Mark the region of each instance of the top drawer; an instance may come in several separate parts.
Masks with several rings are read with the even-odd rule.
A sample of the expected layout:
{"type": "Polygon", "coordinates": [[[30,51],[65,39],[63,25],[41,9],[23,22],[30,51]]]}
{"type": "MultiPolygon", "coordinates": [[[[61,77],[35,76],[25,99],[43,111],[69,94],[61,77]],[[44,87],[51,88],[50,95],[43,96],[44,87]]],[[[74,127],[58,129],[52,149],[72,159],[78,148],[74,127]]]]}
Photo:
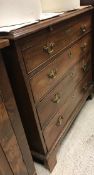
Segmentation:
{"type": "Polygon", "coordinates": [[[61,22],[52,26],[47,27],[47,28],[40,31],[31,35],[31,36],[25,38],[20,41],[20,46],[21,46],[24,63],[26,67],[27,74],[28,74],[44,63],[50,58],[62,50],[67,46],[91,30],[91,15],[90,15],[83,17],[79,17],[75,19],[74,20],[67,23],[63,22],[61,22]]]}

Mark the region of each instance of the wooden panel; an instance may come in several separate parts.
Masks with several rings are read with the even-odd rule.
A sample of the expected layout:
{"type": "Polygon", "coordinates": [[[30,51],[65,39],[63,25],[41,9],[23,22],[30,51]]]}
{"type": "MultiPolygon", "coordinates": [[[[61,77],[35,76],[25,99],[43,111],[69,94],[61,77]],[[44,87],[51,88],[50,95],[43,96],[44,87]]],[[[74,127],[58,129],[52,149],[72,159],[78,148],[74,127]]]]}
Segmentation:
{"type": "Polygon", "coordinates": [[[17,108],[14,96],[12,92],[12,91],[9,81],[8,77],[3,60],[4,59],[0,58],[0,79],[1,85],[0,83],[0,88],[2,91],[3,99],[5,107],[8,113],[8,117],[11,123],[11,127],[13,128],[14,134],[16,136],[17,142],[18,145],[22,155],[23,162],[24,162],[29,175],[33,175],[33,174],[35,171],[34,164],[32,158],[32,157],[27,141],[23,127],[21,121],[19,113],[17,109],[17,108]],[[7,90],[6,88],[7,86],[7,90]]]}
{"type": "Polygon", "coordinates": [[[4,143],[4,150],[3,150],[6,156],[10,166],[12,170],[14,175],[18,174],[31,175],[35,174],[35,170],[34,165],[32,158],[32,156],[27,142],[23,127],[21,121],[19,113],[17,109],[16,103],[15,100],[11,87],[6,70],[1,53],[0,56],[0,95],[1,93],[0,102],[0,107],[1,105],[0,112],[0,118],[1,116],[0,125],[0,137],[0,143],[3,139],[2,146],[4,143]],[[2,121],[5,120],[6,120],[6,122],[2,121]],[[4,126],[5,124],[5,128],[3,128],[4,126]]]}
{"type": "Polygon", "coordinates": [[[22,173],[23,175],[27,175],[28,174],[24,163],[22,159],[22,156],[20,151],[18,145],[17,141],[12,128],[11,125],[10,121],[9,121],[7,112],[3,103],[0,103],[0,143],[6,155],[8,161],[11,167],[11,168],[15,175],[18,175],[22,173]]]}
{"type": "Polygon", "coordinates": [[[50,91],[51,88],[55,86],[58,81],[63,78],[64,75],[68,70],[71,67],[84,56],[84,55],[89,53],[90,51],[91,53],[91,35],[92,34],[88,35],[82,39],[77,43],[71,47],[66,51],[62,54],[58,55],[58,57],[52,62],[45,67],[46,68],[42,70],[34,76],[33,77],[30,81],[31,87],[32,89],[35,102],[37,102],[43,98],[43,97],[46,93],[50,91]]]}
{"type": "Polygon", "coordinates": [[[4,154],[2,147],[0,145],[0,175],[8,175],[6,174],[10,175],[14,175],[13,174],[7,160],[4,154]]]}
{"type": "Polygon", "coordinates": [[[25,64],[27,71],[27,73],[31,73],[30,72],[38,67],[45,62],[51,57],[62,50],[63,49],[68,45],[70,44],[82,36],[86,33],[91,30],[91,16],[87,16],[83,18],[79,20],[79,19],[74,22],[70,23],[69,21],[67,24],[60,23],[50,27],[48,29],[42,30],[41,31],[37,33],[25,40],[23,40],[22,47],[24,49],[22,52],[25,64]]]}

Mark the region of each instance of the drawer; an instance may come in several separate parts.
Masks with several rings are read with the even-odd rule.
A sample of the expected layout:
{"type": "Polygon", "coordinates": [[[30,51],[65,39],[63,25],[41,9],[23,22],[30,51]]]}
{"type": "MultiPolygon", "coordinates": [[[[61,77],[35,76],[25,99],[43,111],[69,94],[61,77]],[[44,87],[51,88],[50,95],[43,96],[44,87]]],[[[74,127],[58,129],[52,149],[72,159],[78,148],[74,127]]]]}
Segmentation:
{"type": "Polygon", "coordinates": [[[52,117],[60,108],[61,107],[64,105],[65,101],[68,96],[73,90],[75,85],[78,84],[78,83],[88,72],[91,68],[91,66],[90,57],[91,59],[90,55],[87,59],[83,59],[71,69],[61,82],[53,89],[53,91],[48,94],[44,99],[44,100],[41,101],[37,107],[37,111],[40,121],[42,127],[46,125],[44,124],[49,121],[52,117]]]}
{"type": "Polygon", "coordinates": [[[83,57],[86,53],[88,55],[91,51],[91,35],[88,35],[82,39],[77,43],[61,54],[57,56],[55,60],[49,64],[43,69],[38,73],[30,79],[30,83],[34,98],[35,102],[36,103],[40,101],[45,95],[47,93],[56,85],[58,81],[63,78],[63,76],[67,70],[83,57]]]}
{"type": "Polygon", "coordinates": [[[22,52],[24,63],[26,67],[27,74],[28,74],[37,68],[44,63],[53,56],[59,52],[67,46],[72,43],[79,38],[83,36],[83,35],[91,30],[91,16],[83,16],[85,17],[80,17],[77,19],[72,20],[72,22],[61,22],[57,24],[47,27],[47,28],[40,31],[22,40],[20,46],[22,50],[22,52]]]}
{"type": "Polygon", "coordinates": [[[81,83],[80,81],[80,84],[73,89],[75,90],[71,93],[62,107],[59,111],[54,117],[49,124],[44,130],[43,133],[45,140],[48,150],[52,149],[51,148],[59,138],[59,136],[62,132],[63,135],[64,128],[68,120],[71,116],[72,113],[80,102],[80,101],[83,97],[87,91],[90,85],[91,79],[91,71],[81,83]]]}
{"type": "Polygon", "coordinates": [[[80,18],[76,19],[68,24],[68,23],[64,25],[64,23],[61,23],[57,25],[53,25],[52,27],[52,31],[50,32],[49,33],[48,43],[45,45],[44,50],[47,54],[49,54],[49,50],[51,51],[51,54],[55,54],[59,52],[61,50],[65,48],[72,43],[77,40],[85,34],[90,31],[91,31],[91,26],[92,28],[91,21],[91,16],[87,16],[80,18]],[[49,48],[51,44],[53,44],[53,48],[51,49],[50,50],[49,48]]]}

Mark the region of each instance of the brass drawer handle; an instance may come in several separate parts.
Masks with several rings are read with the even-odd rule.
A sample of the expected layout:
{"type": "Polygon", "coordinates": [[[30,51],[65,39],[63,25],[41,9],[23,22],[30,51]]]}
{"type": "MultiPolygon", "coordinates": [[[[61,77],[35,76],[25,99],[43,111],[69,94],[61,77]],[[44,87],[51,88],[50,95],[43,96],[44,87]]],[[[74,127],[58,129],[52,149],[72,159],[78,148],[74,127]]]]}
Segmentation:
{"type": "Polygon", "coordinates": [[[52,100],[53,103],[57,103],[57,105],[60,101],[60,94],[58,93],[56,94],[55,94],[53,99],[52,100]]]}
{"type": "Polygon", "coordinates": [[[88,88],[88,85],[87,84],[83,86],[83,91],[85,91],[86,92],[88,88]]]}
{"type": "Polygon", "coordinates": [[[52,31],[54,30],[53,26],[49,26],[49,30],[52,31]]]}
{"type": "Polygon", "coordinates": [[[45,47],[44,45],[43,49],[46,53],[51,54],[55,51],[54,50],[55,43],[51,42],[52,43],[48,43],[45,47]]]}
{"type": "Polygon", "coordinates": [[[71,78],[74,77],[75,73],[73,72],[70,73],[71,78]]]}
{"type": "Polygon", "coordinates": [[[83,86],[82,90],[85,92],[87,91],[89,87],[93,84],[91,81],[89,81],[83,86]]]}
{"type": "Polygon", "coordinates": [[[82,68],[84,72],[88,72],[88,67],[89,69],[88,64],[84,64],[82,67],[82,68]]]}
{"type": "Polygon", "coordinates": [[[51,70],[48,74],[48,78],[50,79],[54,79],[56,77],[57,73],[56,69],[51,70]]]}
{"type": "Polygon", "coordinates": [[[85,50],[87,47],[87,43],[85,43],[81,46],[81,50],[84,51],[85,51],[85,50]]]}
{"type": "Polygon", "coordinates": [[[72,51],[70,49],[68,52],[68,57],[71,58],[72,58],[72,51]]]}
{"type": "Polygon", "coordinates": [[[58,118],[57,124],[56,122],[56,126],[61,126],[63,122],[64,118],[65,117],[61,116],[58,118]]]}
{"type": "Polygon", "coordinates": [[[84,33],[86,32],[86,25],[82,25],[80,28],[81,32],[84,33]]]}
{"type": "Polygon", "coordinates": [[[70,33],[71,32],[73,31],[71,29],[67,29],[63,32],[66,34],[70,33]]]}

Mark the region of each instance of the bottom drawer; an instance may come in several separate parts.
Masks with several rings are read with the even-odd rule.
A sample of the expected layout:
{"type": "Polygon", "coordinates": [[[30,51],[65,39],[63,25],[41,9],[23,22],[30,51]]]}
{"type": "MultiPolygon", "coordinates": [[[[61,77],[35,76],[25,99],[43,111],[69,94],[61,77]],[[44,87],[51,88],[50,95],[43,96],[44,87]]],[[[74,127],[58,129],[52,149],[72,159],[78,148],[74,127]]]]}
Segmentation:
{"type": "Polygon", "coordinates": [[[50,150],[52,146],[53,146],[55,142],[58,138],[67,122],[70,116],[77,106],[77,105],[83,97],[87,91],[90,85],[92,79],[91,72],[88,73],[90,74],[87,74],[86,78],[80,82],[78,86],[75,87],[73,93],[68,97],[66,101],[62,107],[54,117],[48,125],[44,130],[43,133],[45,140],[48,150],[50,150]]]}

